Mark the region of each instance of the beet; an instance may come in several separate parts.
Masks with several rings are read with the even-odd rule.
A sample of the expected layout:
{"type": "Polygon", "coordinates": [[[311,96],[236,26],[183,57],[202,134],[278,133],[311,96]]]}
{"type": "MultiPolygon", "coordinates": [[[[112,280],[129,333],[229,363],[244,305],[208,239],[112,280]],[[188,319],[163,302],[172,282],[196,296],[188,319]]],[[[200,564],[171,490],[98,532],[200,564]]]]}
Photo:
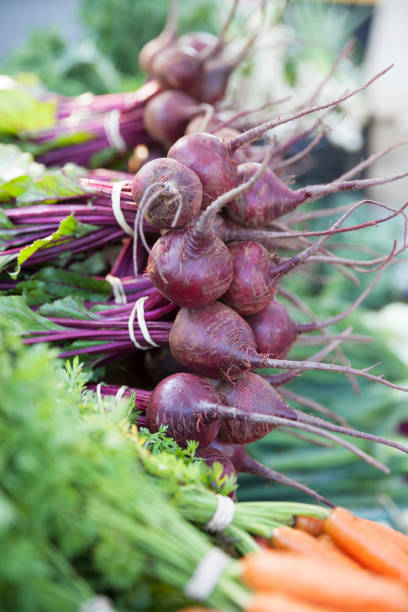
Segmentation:
{"type": "MultiPolygon", "coordinates": [[[[289,419],[297,419],[295,411],[286,404],[275,388],[263,378],[257,374],[249,372],[244,374],[234,383],[223,381],[217,384],[216,388],[224,404],[253,412],[278,416],[289,419]]],[[[247,444],[260,439],[274,429],[274,425],[253,423],[228,419],[223,421],[218,435],[218,439],[228,443],[241,444],[247,444]]]]}
{"type": "Polygon", "coordinates": [[[291,319],[287,310],[280,302],[273,300],[261,311],[245,318],[253,331],[258,352],[266,354],[274,358],[281,358],[286,356],[295,342],[299,334],[315,331],[332,325],[342,320],[353,312],[366,298],[372,291],[377,284],[392,260],[388,260],[377,273],[369,285],[354,302],[349,307],[339,314],[322,321],[318,321],[307,323],[296,323],[291,319]]]}
{"type": "Polygon", "coordinates": [[[164,379],[157,385],[152,394],[146,412],[146,424],[150,431],[154,432],[159,430],[160,425],[167,425],[167,435],[174,438],[179,445],[185,446],[189,440],[197,440],[202,448],[209,445],[216,437],[220,427],[220,418],[213,414],[208,417],[205,410],[209,406],[216,406],[219,402],[218,394],[210,383],[196,376],[186,373],[180,373],[164,379]]]}
{"type": "MultiPolygon", "coordinates": [[[[404,173],[386,178],[374,179],[365,179],[349,181],[337,181],[324,185],[313,185],[293,191],[284,184],[271,169],[266,169],[262,176],[251,188],[242,193],[233,201],[226,206],[226,212],[233,221],[245,227],[258,228],[269,227],[277,218],[293,211],[300,205],[307,202],[327,195],[344,191],[359,190],[393,181],[402,178],[408,174],[404,173]]],[[[256,173],[261,164],[248,162],[238,165],[239,181],[243,183],[256,173]]]]}
{"type": "MultiPolygon", "coordinates": [[[[268,159],[267,157],[260,169],[248,182],[223,194],[208,207],[200,216],[194,226],[182,231],[174,230],[161,237],[152,248],[149,259],[148,272],[153,283],[162,294],[166,296],[169,300],[182,307],[199,308],[207,305],[219,298],[227,291],[233,276],[233,270],[230,252],[222,240],[216,236],[213,230],[213,222],[217,212],[224,204],[232,199],[241,191],[251,186],[263,170],[268,159]]],[[[291,259],[281,267],[285,270],[293,267],[291,259]]],[[[301,255],[292,260],[300,261],[301,255]]],[[[310,247],[315,250],[318,246],[310,247]]]]}
{"type": "Polygon", "coordinates": [[[159,291],[175,304],[192,308],[197,308],[209,304],[219,298],[227,290],[233,275],[231,257],[228,249],[221,239],[211,233],[201,232],[195,227],[184,230],[171,230],[159,238],[152,248],[147,269],[152,282],[159,291]]]}
{"type": "Polygon", "coordinates": [[[143,114],[143,123],[146,130],[151,137],[160,143],[166,148],[170,147],[174,143],[183,135],[186,127],[192,118],[202,111],[201,107],[194,98],[180,91],[169,90],[158,94],[149,101],[146,105],[143,114]]]}
{"type": "Polygon", "coordinates": [[[284,357],[287,355],[297,338],[298,332],[297,327],[290,317],[286,308],[279,302],[272,300],[263,310],[246,318],[247,323],[249,324],[254,334],[257,349],[260,353],[269,354],[272,358],[284,357]]]}
{"type": "Polygon", "coordinates": [[[234,274],[232,281],[222,298],[224,302],[231,306],[240,314],[244,316],[256,313],[264,309],[272,299],[276,291],[276,284],[272,281],[277,278],[275,272],[276,266],[276,256],[256,242],[241,242],[228,244],[231,255],[234,274]]]}
{"type": "Polygon", "coordinates": [[[145,220],[153,227],[169,229],[173,227],[185,227],[196,217],[200,210],[202,201],[202,187],[200,181],[195,173],[175,160],[167,158],[159,158],[145,164],[136,174],[132,183],[132,195],[136,203],[139,204],[148,188],[157,183],[167,184],[168,188],[153,199],[143,215],[145,220]]]}
{"type": "Polygon", "coordinates": [[[200,101],[212,104],[216,103],[224,97],[227,87],[229,78],[231,74],[239,64],[242,58],[240,57],[228,62],[219,58],[206,62],[201,75],[199,87],[195,90],[195,94],[200,101]]]}
{"type": "Polygon", "coordinates": [[[239,184],[239,179],[236,166],[228,150],[227,144],[215,135],[202,133],[197,133],[184,136],[178,140],[170,149],[167,156],[176,160],[192,169],[198,175],[203,187],[203,206],[206,206],[223,194],[239,184]]]}
{"type": "MultiPolygon", "coordinates": [[[[314,417],[297,412],[292,412],[285,406],[286,413],[290,412],[292,418],[281,417],[274,414],[262,414],[249,407],[243,409],[223,404],[217,392],[208,382],[192,374],[181,373],[172,375],[160,382],[152,393],[146,411],[146,423],[151,431],[158,431],[161,425],[166,425],[168,435],[172,437],[182,446],[186,446],[188,440],[196,440],[200,450],[212,444],[219,456],[220,447],[215,440],[222,424],[228,419],[260,427],[265,424],[298,429],[327,438],[341,445],[374,466],[388,473],[388,468],[358,448],[326,430],[331,430],[365,439],[370,439],[393,447],[408,453],[408,448],[382,438],[335,425],[314,417]]],[[[222,452],[232,463],[237,472],[243,470],[262,475],[268,472],[269,478],[277,479],[278,473],[270,473],[268,469],[246,457],[244,444],[227,444],[222,452]]],[[[262,393],[264,387],[255,378],[251,383],[252,390],[262,393]]],[[[254,430],[244,428],[238,431],[239,438],[243,439],[245,430],[252,437],[254,430]]],[[[228,436],[233,439],[234,428],[229,430],[228,436]]],[[[282,405],[277,404],[274,397],[274,407],[280,410],[282,405]]]]}
{"type": "Polygon", "coordinates": [[[164,88],[180,90],[194,96],[199,87],[202,78],[203,70],[203,63],[200,54],[192,47],[177,43],[167,47],[154,57],[151,68],[151,72],[164,88]]]}
{"type": "Polygon", "coordinates": [[[291,370],[322,370],[357,375],[399,390],[408,391],[405,387],[393,384],[380,376],[374,376],[366,370],[357,370],[350,367],[318,362],[275,359],[257,352],[255,338],[249,325],[241,316],[228,306],[218,301],[205,307],[194,309],[182,308],[178,313],[173,324],[169,338],[170,348],[175,359],[192,372],[213,378],[223,377],[227,380],[237,380],[243,373],[252,369],[265,368],[281,368],[291,370]]]}
{"type": "Polygon", "coordinates": [[[246,371],[251,370],[251,364],[248,358],[248,354],[252,355],[256,349],[252,331],[248,324],[231,308],[219,302],[215,302],[205,307],[198,309],[192,309],[182,308],[177,315],[170,332],[169,343],[172,354],[178,362],[190,370],[198,374],[212,378],[224,377],[228,380],[236,380],[246,371]]]}

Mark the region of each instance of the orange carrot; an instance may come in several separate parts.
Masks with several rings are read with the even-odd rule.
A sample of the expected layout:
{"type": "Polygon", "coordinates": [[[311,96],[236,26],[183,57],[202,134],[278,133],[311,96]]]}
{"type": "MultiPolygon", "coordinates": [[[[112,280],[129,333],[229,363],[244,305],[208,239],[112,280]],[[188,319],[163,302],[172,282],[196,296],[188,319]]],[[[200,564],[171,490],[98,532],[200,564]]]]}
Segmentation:
{"type": "Polygon", "coordinates": [[[360,565],[337,546],[329,534],[324,533],[318,536],[317,540],[322,547],[332,552],[333,558],[336,557],[346,563],[350,566],[356,568],[361,569],[360,565]]]}
{"type": "Polygon", "coordinates": [[[333,539],[335,543],[363,566],[381,575],[399,579],[408,586],[408,555],[401,550],[391,539],[385,538],[383,533],[378,530],[378,524],[371,521],[363,521],[344,508],[339,507],[332,510],[325,522],[325,530],[333,539]]]}
{"type": "Polygon", "coordinates": [[[245,607],[245,612],[339,612],[333,608],[322,607],[311,604],[304,603],[301,601],[280,593],[256,593],[251,599],[249,605],[245,607]]]}
{"type": "Polygon", "coordinates": [[[293,553],[273,551],[262,551],[248,555],[241,562],[243,581],[255,590],[268,591],[278,590],[308,603],[330,607],[346,612],[408,612],[408,589],[398,582],[374,575],[359,569],[351,569],[338,563],[303,557],[293,553]]]}
{"type": "Polygon", "coordinates": [[[402,533],[386,525],[367,520],[368,519],[360,519],[361,521],[369,523],[376,526],[377,531],[390,541],[394,543],[404,552],[408,555],[408,537],[402,533]]]}
{"type": "Polygon", "coordinates": [[[356,563],[339,551],[334,550],[321,544],[319,540],[302,531],[285,526],[281,526],[273,530],[272,543],[274,548],[324,560],[325,559],[355,567],[358,567],[356,563]]]}
{"type": "Polygon", "coordinates": [[[324,532],[324,519],[308,516],[296,516],[295,528],[301,530],[313,536],[318,536],[324,532]]]}

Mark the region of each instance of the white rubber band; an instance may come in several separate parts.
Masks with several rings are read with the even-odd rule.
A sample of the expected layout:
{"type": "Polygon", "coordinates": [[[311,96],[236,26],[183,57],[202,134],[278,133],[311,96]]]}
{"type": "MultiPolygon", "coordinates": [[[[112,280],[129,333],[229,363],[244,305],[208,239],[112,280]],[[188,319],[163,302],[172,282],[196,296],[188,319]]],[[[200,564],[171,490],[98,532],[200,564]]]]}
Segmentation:
{"type": "Polygon", "coordinates": [[[96,391],[97,401],[100,408],[103,408],[103,402],[101,390],[103,383],[98,383],[96,387],[96,391]]]}
{"type": "Polygon", "coordinates": [[[204,601],[210,596],[216,585],[221,574],[231,561],[230,557],[218,548],[212,548],[200,562],[196,567],[192,576],[186,585],[184,591],[187,596],[195,600],[204,601]]]}
{"type": "Polygon", "coordinates": [[[107,139],[110,145],[114,148],[121,153],[127,152],[127,145],[122,136],[120,132],[120,112],[118,109],[114,109],[104,116],[104,128],[107,139]]]}
{"type": "Polygon", "coordinates": [[[118,390],[115,396],[114,400],[114,404],[115,408],[117,407],[123,396],[128,387],[126,385],[122,385],[118,390]]]}
{"type": "Polygon", "coordinates": [[[116,220],[118,224],[128,235],[133,236],[134,234],[132,227],[126,222],[124,215],[121,209],[121,202],[120,198],[122,189],[129,181],[117,181],[113,183],[112,190],[111,198],[112,210],[116,220]]]}
{"type": "Polygon", "coordinates": [[[212,532],[221,532],[225,530],[231,523],[234,517],[235,507],[235,503],[230,497],[218,494],[217,495],[217,506],[214,514],[210,521],[205,525],[205,530],[212,532]]]}
{"type": "Polygon", "coordinates": [[[107,280],[111,286],[114,297],[115,304],[127,304],[127,299],[125,291],[122,282],[120,278],[110,274],[105,275],[106,282],[107,280]]]}
{"type": "Polygon", "coordinates": [[[147,343],[154,347],[159,347],[160,345],[155,342],[151,337],[150,333],[148,329],[147,324],[145,319],[144,304],[148,298],[148,296],[145,296],[138,299],[136,303],[136,310],[137,318],[140,330],[143,336],[147,343]]]}
{"type": "Polygon", "coordinates": [[[92,92],[86,92],[82,94],[81,93],[78,97],[77,95],[75,100],[77,105],[84,106],[90,104],[93,100],[95,96],[92,92]]]}
{"type": "Polygon", "coordinates": [[[159,347],[160,345],[156,344],[151,337],[145,320],[144,309],[143,304],[147,300],[148,296],[143,297],[138,299],[133,307],[128,320],[128,328],[129,336],[134,346],[140,350],[148,350],[152,347],[159,347]],[[137,315],[138,325],[143,336],[146,341],[151,346],[144,346],[139,343],[136,339],[134,329],[134,322],[137,315]]]}
{"type": "Polygon", "coordinates": [[[78,125],[90,116],[90,111],[86,108],[77,108],[72,111],[61,123],[69,127],[75,127],[78,125]]]}
{"type": "Polygon", "coordinates": [[[132,309],[128,321],[128,331],[130,339],[136,348],[140,350],[147,350],[147,347],[140,345],[136,339],[134,329],[134,321],[136,316],[137,304],[137,302],[132,309]]]}

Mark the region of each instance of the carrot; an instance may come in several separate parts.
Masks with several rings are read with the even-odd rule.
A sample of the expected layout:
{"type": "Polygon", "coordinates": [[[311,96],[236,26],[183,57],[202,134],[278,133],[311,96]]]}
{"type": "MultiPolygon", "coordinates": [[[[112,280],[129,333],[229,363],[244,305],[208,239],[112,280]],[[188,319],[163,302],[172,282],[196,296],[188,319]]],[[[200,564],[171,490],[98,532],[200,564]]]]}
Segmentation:
{"type": "Polygon", "coordinates": [[[395,581],[372,575],[360,569],[351,569],[334,562],[303,557],[293,553],[273,551],[262,551],[250,554],[241,561],[243,581],[255,590],[268,591],[278,590],[308,603],[332,607],[343,612],[408,612],[408,589],[395,581]]]}
{"type": "Polygon", "coordinates": [[[335,556],[344,561],[350,566],[354,568],[361,569],[361,566],[336,545],[330,535],[324,533],[319,535],[317,539],[320,545],[327,550],[330,550],[333,554],[335,556]]]}
{"type": "Polygon", "coordinates": [[[408,586],[408,555],[404,552],[389,538],[385,538],[383,532],[378,529],[378,524],[371,521],[363,521],[344,508],[336,507],[330,514],[325,523],[325,530],[333,539],[336,544],[365,567],[381,575],[399,579],[408,586]]]}
{"type": "Polygon", "coordinates": [[[324,560],[328,560],[358,567],[355,563],[341,552],[330,548],[321,544],[319,540],[302,531],[285,526],[281,526],[273,530],[272,541],[273,546],[278,549],[295,553],[308,557],[313,557],[324,560]]]}
{"type": "Polygon", "coordinates": [[[245,608],[245,612],[338,612],[333,608],[323,607],[305,603],[301,601],[280,593],[256,593],[250,601],[249,605],[245,608]]]}
{"type": "Polygon", "coordinates": [[[359,519],[362,521],[376,526],[377,531],[389,540],[396,544],[402,551],[408,554],[408,537],[402,533],[386,525],[378,523],[375,523],[366,519],[359,519]]]}
{"type": "Polygon", "coordinates": [[[301,530],[313,536],[317,536],[323,533],[324,529],[324,519],[308,516],[300,516],[302,515],[296,517],[295,525],[296,529],[301,530]]]}

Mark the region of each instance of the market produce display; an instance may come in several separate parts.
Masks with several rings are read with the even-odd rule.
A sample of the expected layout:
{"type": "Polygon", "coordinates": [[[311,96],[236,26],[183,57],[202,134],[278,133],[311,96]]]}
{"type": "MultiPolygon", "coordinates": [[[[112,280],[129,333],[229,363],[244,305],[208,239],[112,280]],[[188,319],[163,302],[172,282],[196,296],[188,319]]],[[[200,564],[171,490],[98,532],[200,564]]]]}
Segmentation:
{"type": "MultiPolygon", "coordinates": [[[[319,104],[318,95],[337,67],[318,86],[316,96],[284,113],[265,113],[264,121],[250,118],[264,108],[245,110],[226,97],[230,75],[249,56],[266,27],[267,0],[257,2],[253,27],[232,54],[228,35],[241,4],[235,0],[217,36],[198,31],[178,36],[177,3],[171,0],[164,32],[144,46],[138,60],[148,80],[137,92],[68,98],[49,94],[37,98],[12,82],[7,95],[27,98],[27,108],[40,109],[38,125],[8,122],[0,149],[0,545],[11,552],[9,562],[0,566],[0,607],[5,609],[104,612],[132,610],[286,612],[356,610],[408,612],[408,537],[398,530],[361,517],[337,502],[336,490],[280,468],[282,436],[292,440],[295,449],[310,448],[317,458],[318,476],[324,478],[337,451],[354,487],[365,468],[384,492],[395,477],[402,488],[408,471],[404,413],[396,404],[408,392],[405,371],[389,375],[390,367],[365,362],[364,346],[372,340],[366,328],[335,327],[358,311],[408,249],[408,207],[365,198],[361,190],[405,178],[408,172],[371,179],[358,177],[364,170],[402,142],[368,157],[330,182],[298,186],[297,162],[310,159],[321,139],[323,117],[385,76],[391,65],[362,85],[319,104]],[[395,403],[392,427],[385,423],[386,402],[367,419],[324,405],[318,391],[345,375],[356,393],[359,379],[395,403]],[[356,297],[324,314],[311,312],[295,284],[320,268],[351,284],[364,279],[356,297]],[[240,474],[261,478],[279,493],[277,501],[256,501],[240,493],[240,474]],[[115,149],[115,168],[95,167],[95,159],[108,148],[115,149]],[[320,378],[303,396],[296,385],[309,372],[320,378]],[[355,191],[360,193],[330,209],[326,197],[355,191]],[[382,231],[385,238],[365,249],[363,235],[382,231]],[[262,448],[276,439],[277,456],[264,459],[262,448]],[[356,367],[343,352],[345,346],[362,357],[356,367]],[[125,154],[132,155],[127,164],[116,165],[125,154]]],[[[289,471],[308,465],[286,454],[289,471]]],[[[274,18],[277,23],[287,3],[281,2],[274,18]]],[[[355,413],[363,398],[355,395],[355,413]]]]}

